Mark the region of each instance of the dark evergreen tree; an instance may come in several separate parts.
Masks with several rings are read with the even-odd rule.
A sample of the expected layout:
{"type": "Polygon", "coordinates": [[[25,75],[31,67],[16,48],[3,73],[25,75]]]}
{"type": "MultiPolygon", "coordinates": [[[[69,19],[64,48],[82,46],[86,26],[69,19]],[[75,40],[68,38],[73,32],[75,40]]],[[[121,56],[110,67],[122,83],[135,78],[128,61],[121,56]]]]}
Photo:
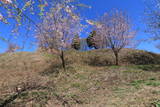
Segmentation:
{"type": "Polygon", "coordinates": [[[80,40],[80,46],[81,44],[80,48],[81,46],[80,51],[87,51],[89,48],[87,43],[86,38],[84,38],[80,40]]]}
{"type": "Polygon", "coordinates": [[[79,35],[75,35],[75,36],[72,41],[71,47],[76,50],[79,50],[80,48],[80,39],[79,35]]]}
{"type": "Polygon", "coordinates": [[[96,49],[95,41],[94,37],[96,36],[96,31],[92,31],[87,38],[87,43],[89,48],[95,48],[96,49]]]}

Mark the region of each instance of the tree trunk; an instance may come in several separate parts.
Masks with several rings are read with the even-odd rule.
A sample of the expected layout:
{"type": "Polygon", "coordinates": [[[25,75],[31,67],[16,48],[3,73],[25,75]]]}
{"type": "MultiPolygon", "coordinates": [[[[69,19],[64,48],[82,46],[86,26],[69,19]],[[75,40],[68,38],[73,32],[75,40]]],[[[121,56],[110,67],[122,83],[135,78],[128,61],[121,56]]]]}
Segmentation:
{"type": "Polygon", "coordinates": [[[65,72],[66,70],[65,62],[64,55],[64,51],[62,49],[60,57],[62,62],[62,66],[65,72]]]}
{"type": "Polygon", "coordinates": [[[119,65],[119,57],[118,52],[114,52],[114,53],[116,60],[116,65],[119,65]]]}

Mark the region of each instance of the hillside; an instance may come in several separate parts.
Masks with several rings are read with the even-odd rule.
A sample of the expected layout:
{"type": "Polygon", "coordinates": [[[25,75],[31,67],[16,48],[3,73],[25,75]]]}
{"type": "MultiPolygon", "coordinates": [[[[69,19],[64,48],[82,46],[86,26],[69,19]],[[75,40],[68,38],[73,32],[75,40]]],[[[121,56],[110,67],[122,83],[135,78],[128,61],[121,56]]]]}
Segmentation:
{"type": "Polygon", "coordinates": [[[26,52],[10,53],[0,55],[0,107],[39,107],[64,107],[62,106],[71,107],[136,107],[159,107],[160,105],[160,55],[152,53],[139,50],[123,49],[120,54],[120,66],[114,66],[114,57],[111,50],[95,50],[84,52],[80,52],[72,50],[65,52],[65,57],[67,65],[67,70],[65,73],[62,69],[60,59],[55,55],[45,53],[41,53],[37,52],[33,53],[26,52]]]}

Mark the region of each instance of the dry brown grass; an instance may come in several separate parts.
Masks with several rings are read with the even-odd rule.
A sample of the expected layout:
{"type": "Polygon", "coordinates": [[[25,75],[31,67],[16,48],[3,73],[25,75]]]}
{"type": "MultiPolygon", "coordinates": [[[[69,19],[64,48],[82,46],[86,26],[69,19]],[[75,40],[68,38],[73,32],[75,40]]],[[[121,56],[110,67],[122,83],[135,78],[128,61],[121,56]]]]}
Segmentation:
{"type": "MultiPolygon", "coordinates": [[[[114,66],[96,65],[98,64],[93,65],[89,63],[91,57],[97,57],[98,54],[100,63],[104,62],[105,58],[114,58],[109,50],[93,50],[95,51],[84,52],[70,51],[66,52],[65,56],[67,63],[67,72],[63,72],[63,68],[62,70],[60,60],[57,56],[48,54],[34,53],[28,53],[24,52],[20,53],[6,54],[0,56],[0,104],[13,95],[17,93],[17,88],[19,89],[20,93],[17,98],[8,104],[8,106],[19,107],[29,107],[33,106],[38,107],[60,107],[64,106],[79,107],[128,107],[149,107],[158,104],[160,99],[160,65],[144,65],[114,66]]],[[[128,50],[121,52],[121,59],[123,54],[128,53],[128,50]]]]}

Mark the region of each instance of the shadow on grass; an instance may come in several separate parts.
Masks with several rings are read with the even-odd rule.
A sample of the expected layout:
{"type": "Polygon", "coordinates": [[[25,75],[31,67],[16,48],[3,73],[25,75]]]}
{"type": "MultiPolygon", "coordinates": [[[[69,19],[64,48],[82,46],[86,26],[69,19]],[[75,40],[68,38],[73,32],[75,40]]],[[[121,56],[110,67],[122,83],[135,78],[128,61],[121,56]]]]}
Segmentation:
{"type": "Polygon", "coordinates": [[[136,65],[138,69],[140,69],[146,71],[151,71],[156,72],[160,71],[160,65],[136,65]]]}
{"type": "Polygon", "coordinates": [[[62,68],[61,64],[51,64],[49,67],[42,72],[40,72],[40,75],[45,76],[47,76],[54,73],[58,74],[62,68]]]}
{"type": "MultiPolygon", "coordinates": [[[[53,74],[58,75],[59,73],[64,71],[63,66],[62,68],[62,64],[58,63],[56,64],[51,64],[48,68],[47,67],[44,71],[40,72],[40,75],[44,76],[48,76],[53,74]]],[[[71,66],[68,64],[66,64],[66,69],[67,73],[68,71],[73,73],[76,72],[73,66],[71,66]]]]}

